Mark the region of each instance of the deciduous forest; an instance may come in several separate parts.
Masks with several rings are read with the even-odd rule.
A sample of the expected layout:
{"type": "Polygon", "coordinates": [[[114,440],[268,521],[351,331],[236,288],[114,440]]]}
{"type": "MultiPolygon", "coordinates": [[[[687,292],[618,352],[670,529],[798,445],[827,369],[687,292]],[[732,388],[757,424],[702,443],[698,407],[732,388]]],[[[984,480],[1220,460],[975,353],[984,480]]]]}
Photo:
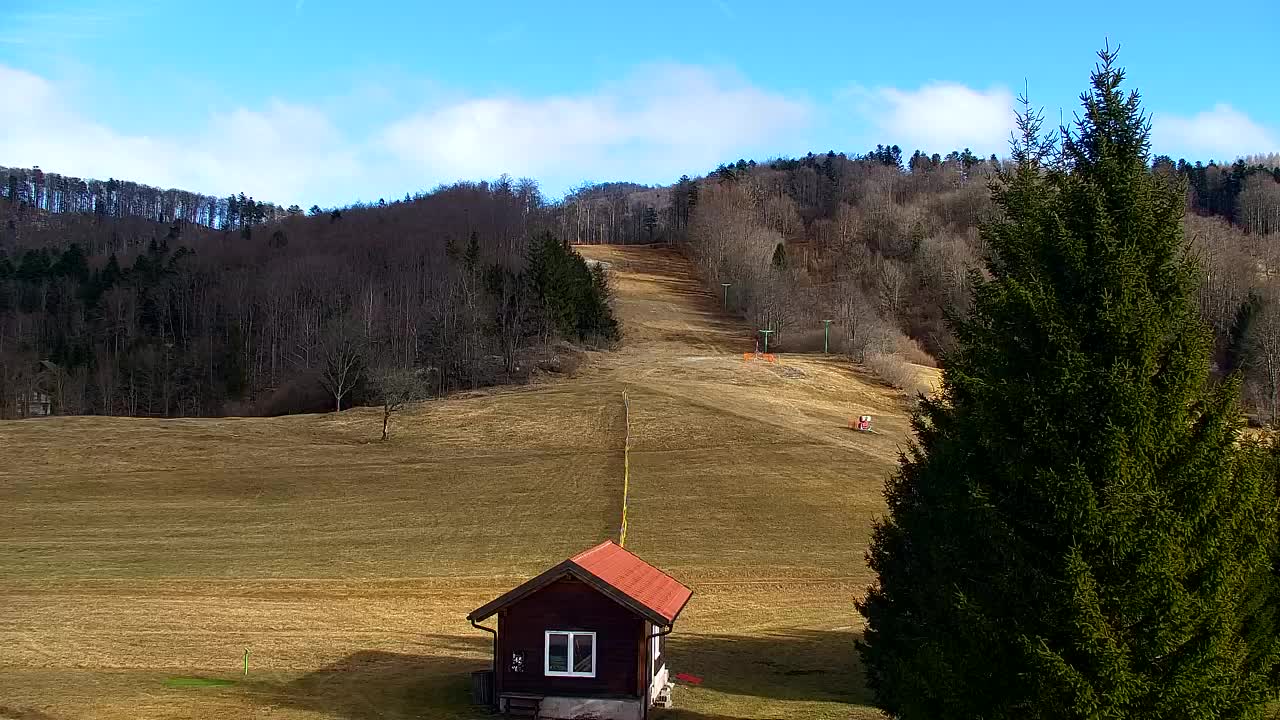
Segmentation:
{"type": "MultiPolygon", "coordinates": [[[[984,252],[978,228],[995,218],[989,188],[1000,159],[975,157],[967,151],[928,156],[918,152],[904,159],[898,146],[880,147],[859,157],[832,153],[761,163],[743,162],[722,166],[698,182],[683,180],[671,189],[665,229],[687,249],[712,287],[729,282],[728,304],[760,328],[772,328],[779,349],[797,351],[822,347],[822,320],[832,319],[832,337],[843,352],[875,369],[887,381],[910,387],[915,375],[902,369],[903,362],[934,364],[955,346],[946,315],[965,312],[984,252]]],[[[1244,159],[1227,166],[1155,159],[1150,172],[1178,175],[1187,188],[1186,245],[1205,273],[1199,291],[1200,313],[1212,330],[1217,373],[1243,372],[1245,408],[1259,420],[1274,421],[1280,413],[1280,285],[1277,281],[1277,215],[1280,211],[1280,155],[1244,159]]]]}
{"type": "MultiPolygon", "coordinates": [[[[585,185],[550,203],[531,179],[455,184],[388,202],[339,208],[286,208],[240,195],[223,198],[114,180],[84,180],[34,169],[0,168],[0,417],[48,413],[195,416],[306,412],[382,402],[379,379],[393,369],[412,371],[426,394],[525,380],[534,372],[563,370],[579,347],[607,344],[618,336],[607,302],[607,277],[567,249],[575,243],[674,243],[691,256],[711,289],[728,282],[728,308],[765,330],[783,351],[821,350],[823,320],[832,320],[833,349],[873,368],[886,380],[913,390],[904,363],[934,364],[954,346],[946,314],[964,311],[984,252],[977,229],[993,217],[989,183],[1003,161],[962,150],[939,156],[883,145],[863,154],[834,153],[728,164],[661,188],[622,183],[585,185]]],[[[1213,332],[1217,373],[1243,372],[1245,409],[1262,422],[1280,418],[1280,286],[1273,240],[1280,232],[1280,156],[1248,157],[1227,166],[1156,157],[1149,172],[1176,175],[1187,188],[1186,245],[1204,270],[1199,309],[1213,332]]]]}

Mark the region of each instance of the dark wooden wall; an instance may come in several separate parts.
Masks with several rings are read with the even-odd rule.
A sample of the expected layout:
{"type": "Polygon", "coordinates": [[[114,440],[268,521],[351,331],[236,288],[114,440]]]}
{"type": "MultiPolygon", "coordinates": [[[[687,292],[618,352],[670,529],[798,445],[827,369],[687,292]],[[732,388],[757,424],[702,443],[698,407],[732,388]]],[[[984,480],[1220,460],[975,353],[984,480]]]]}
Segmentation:
{"type": "Polygon", "coordinates": [[[553,583],[500,611],[498,623],[498,691],[550,695],[640,697],[644,691],[643,619],[586,584],[570,577],[553,583]],[[545,633],[549,630],[592,631],[596,633],[596,678],[544,676],[545,633]],[[524,652],[524,672],[514,673],[510,670],[512,652],[524,652]]]}

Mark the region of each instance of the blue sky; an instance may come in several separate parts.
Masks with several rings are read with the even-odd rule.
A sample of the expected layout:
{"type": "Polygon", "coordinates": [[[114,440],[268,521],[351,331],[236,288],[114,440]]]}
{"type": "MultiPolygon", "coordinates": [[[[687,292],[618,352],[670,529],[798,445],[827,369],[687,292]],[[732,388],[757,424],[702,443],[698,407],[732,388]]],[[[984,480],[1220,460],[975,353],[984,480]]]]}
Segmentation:
{"type": "Polygon", "coordinates": [[[116,177],[216,194],[242,191],[275,202],[330,205],[395,196],[454,180],[493,178],[504,172],[537,178],[552,198],[583,181],[630,180],[654,184],[707,172],[721,162],[834,149],[859,153],[881,141],[940,153],[966,146],[984,155],[1006,151],[1014,98],[1025,87],[1052,122],[1073,112],[1099,47],[1109,37],[1154,118],[1154,152],[1205,160],[1280,151],[1280,95],[1275,92],[1280,40],[1280,3],[1270,0],[1075,3],[1069,6],[1004,2],[747,2],[736,0],[631,3],[591,2],[440,3],[428,1],[246,0],[194,3],[157,0],[45,0],[0,11],[0,94],[3,104],[0,165],[29,166],[92,177],[116,177]]]}

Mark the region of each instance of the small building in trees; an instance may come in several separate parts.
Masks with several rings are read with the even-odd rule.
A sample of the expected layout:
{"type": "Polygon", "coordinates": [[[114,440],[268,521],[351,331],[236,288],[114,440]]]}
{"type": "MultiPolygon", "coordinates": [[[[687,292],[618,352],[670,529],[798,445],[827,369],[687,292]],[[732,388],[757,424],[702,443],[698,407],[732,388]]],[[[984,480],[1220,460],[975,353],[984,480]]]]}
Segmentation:
{"type": "Polygon", "coordinates": [[[18,417],[46,417],[52,415],[52,409],[53,405],[51,397],[46,393],[35,390],[25,392],[19,392],[16,397],[16,404],[18,417]]]}
{"type": "Polygon", "coordinates": [[[688,587],[609,540],[567,559],[467,615],[473,626],[494,634],[494,669],[478,674],[479,699],[510,715],[563,719],[589,717],[604,720],[643,720],[653,705],[669,705],[671,688],[665,653],[665,639],[693,592],[688,587]],[[496,615],[496,629],[479,624],[496,615]]]}

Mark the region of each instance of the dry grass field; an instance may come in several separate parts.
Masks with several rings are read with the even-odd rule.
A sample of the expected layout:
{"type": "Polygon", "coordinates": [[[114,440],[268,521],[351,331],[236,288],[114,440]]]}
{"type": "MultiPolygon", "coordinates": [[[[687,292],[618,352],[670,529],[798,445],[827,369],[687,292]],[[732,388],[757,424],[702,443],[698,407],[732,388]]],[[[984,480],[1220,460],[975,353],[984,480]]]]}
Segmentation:
{"type": "Polygon", "coordinates": [[[703,677],[702,686],[676,688],[670,719],[873,717],[852,646],[860,624],[852,603],[870,580],[863,559],[871,521],[882,510],[881,487],[908,435],[903,396],[835,358],[780,355],[780,364],[744,363],[741,352],[753,344],[750,329],[717,313],[717,297],[701,290],[681,256],[661,248],[586,247],[582,254],[613,266],[625,341],[616,353],[592,353],[573,376],[413,406],[394,419],[392,440],[381,444],[375,410],[273,419],[159,420],[71,417],[0,424],[0,718],[36,720],[79,718],[469,718],[468,673],[488,664],[489,638],[466,623],[466,612],[573,553],[617,533],[620,516],[624,391],[630,396],[633,443],[628,548],[678,577],[696,592],[669,641],[673,670],[703,677]],[[873,414],[875,433],[851,432],[848,418],[873,414]],[[230,679],[235,684],[205,687],[182,678],[230,679]],[[250,674],[240,674],[244,648],[251,648],[250,674]]]}

